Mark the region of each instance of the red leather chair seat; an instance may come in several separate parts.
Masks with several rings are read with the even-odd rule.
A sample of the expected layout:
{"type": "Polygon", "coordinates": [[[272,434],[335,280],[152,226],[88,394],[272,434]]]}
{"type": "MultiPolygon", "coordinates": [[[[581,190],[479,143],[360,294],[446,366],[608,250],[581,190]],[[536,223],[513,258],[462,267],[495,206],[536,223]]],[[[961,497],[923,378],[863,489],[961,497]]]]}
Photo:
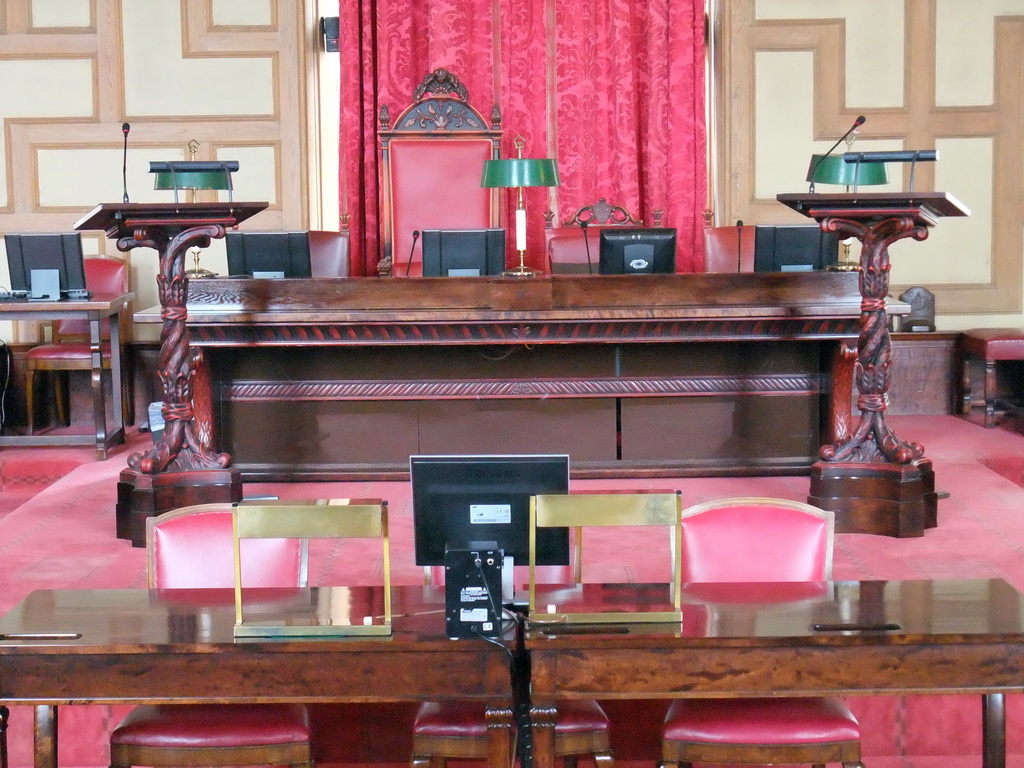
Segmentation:
{"type": "MultiPolygon", "coordinates": [[[[75,360],[89,361],[91,357],[91,348],[88,343],[70,342],[55,344],[49,344],[33,347],[26,355],[26,359],[39,361],[52,360],[58,360],[62,361],[75,360]]],[[[111,352],[109,343],[104,343],[101,348],[103,360],[109,360],[111,352]]]]}
{"type": "Polygon", "coordinates": [[[111,744],[157,748],[217,747],[222,748],[273,745],[306,742],[310,739],[311,731],[305,706],[288,704],[232,705],[141,705],[132,710],[111,734],[111,744]]]}
{"type": "MultiPolygon", "coordinates": [[[[412,730],[416,736],[477,738],[486,736],[485,708],[482,703],[460,702],[428,702],[420,706],[412,730]]],[[[557,710],[556,734],[583,733],[607,730],[609,726],[607,715],[594,700],[559,703],[557,710]]]]}
{"type": "Polygon", "coordinates": [[[1004,360],[1024,360],[1024,329],[1006,328],[986,328],[965,331],[962,337],[962,349],[965,353],[987,361],[1004,360]]]}
{"type": "Polygon", "coordinates": [[[734,744],[769,744],[824,743],[860,739],[860,729],[856,718],[842,702],[833,698],[791,698],[721,699],[679,700],[673,703],[665,717],[664,740],[697,743],[734,744]]]}

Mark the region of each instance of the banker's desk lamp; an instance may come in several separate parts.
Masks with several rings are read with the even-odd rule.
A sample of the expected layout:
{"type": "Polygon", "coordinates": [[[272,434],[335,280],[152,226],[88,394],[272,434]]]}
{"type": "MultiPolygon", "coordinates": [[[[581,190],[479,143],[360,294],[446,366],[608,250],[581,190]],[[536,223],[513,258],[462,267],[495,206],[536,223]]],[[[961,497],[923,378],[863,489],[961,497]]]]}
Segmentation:
{"type": "MultiPolygon", "coordinates": [[[[179,191],[187,191],[189,203],[197,202],[198,190],[227,190],[229,202],[233,201],[233,187],[231,174],[239,169],[239,161],[190,161],[150,161],[150,172],[155,174],[154,190],[173,190],[175,203],[179,203],[179,191]]],[[[194,247],[191,251],[194,262],[194,268],[185,272],[186,277],[196,279],[216,277],[214,272],[201,268],[199,262],[201,249],[194,247]]],[[[198,147],[190,142],[189,148],[193,155],[198,147]]]]}
{"type": "Polygon", "coordinates": [[[515,230],[516,248],[519,254],[519,265],[502,273],[506,276],[521,277],[536,276],[539,272],[525,265],[525,254],[527,243],[526,214],[523,187],[545,187],[558,186],[560,182],[554,160],[544,159],[523,158],[522,153],[525,143],[524,137],[518,136],[514,143],[517,150],[517,158],[492,160],[485,161],[481,186],[488,188],[515,188],[517,192],[515,216],[515,230]]]}

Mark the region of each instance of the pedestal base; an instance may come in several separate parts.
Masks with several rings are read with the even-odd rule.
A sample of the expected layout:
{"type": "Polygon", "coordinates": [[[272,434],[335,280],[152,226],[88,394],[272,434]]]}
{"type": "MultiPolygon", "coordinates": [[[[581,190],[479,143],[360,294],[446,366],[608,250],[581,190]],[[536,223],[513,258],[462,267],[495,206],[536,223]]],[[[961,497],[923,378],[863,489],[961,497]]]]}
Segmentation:
{"type": "Polygon", "coordinates": [[[131,469],[122,470],[117,487],[116,522],[116,534],[119,539],[129,539],[134,547],[145,547],[146,520],[165,511],[191,505],[209,503],[232,503],[242,499],[242,483],[240,470],[230,467],[225,469],[216,469],[167,472],[156,475],[146,475],[131,469]]]}
{"type": "Polygon", "coordinates": [[[809,503],[835,513],[835,531],[843,533],[862,533],[900,537],[920,537],[925,529],[937,526],[937,496],[934,486],[934,474],[931,461],[925,457],[908,464],[819,462],[813,465],[811,472],[809,503]]]}

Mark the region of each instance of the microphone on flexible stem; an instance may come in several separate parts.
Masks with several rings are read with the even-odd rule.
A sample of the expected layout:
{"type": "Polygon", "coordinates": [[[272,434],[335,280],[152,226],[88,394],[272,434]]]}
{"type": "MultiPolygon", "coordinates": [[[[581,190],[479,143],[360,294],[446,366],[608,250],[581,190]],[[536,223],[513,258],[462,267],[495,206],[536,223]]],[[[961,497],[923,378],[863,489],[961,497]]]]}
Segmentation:
{"type": "Polygon", "coordinates": [[[580,225],[583,235],[587,259],[589,274],[594,274],[591,254],[589,246],[588,229],[589,223],[588,221],[580,220],[580,225]]]}
{"type": "Polygon", "coordinates": [[[849,135],[866,122],[866,117],[862,115],[857,117],[852,126],[846,132],[824,155],[820,156],[811,169],[809,174],[810,182],[809,192],[814,193],[815,189],[814,176],[818,168],[825,159],[830,156],[839,145],[846,140],[849,135]]]}
{"type": "Polygon", "coordinates": [[[128,136],[130,129],[130,125],[127,121],[122,124],[122,130],[124,138],[123,163],[122,171],[123,183],[123,203],[129,203],[129,198],[127,186],[126,168],[127,166],[127,156],[128,136]]]}
{"type": "Polygon", "coordinates": [[[405,276],[409,276],[409,274],[416,244],[420,235],[420,230],[414,230],[412,234],[413,236],[412,244],[410,250],[405,272],[405,276]]]}
{"type": "Polygon", "coordinates": [[[742,239],[743,221],[738,219],[736,222],[737,236],[737,272],[742,273],[742,239]]]}

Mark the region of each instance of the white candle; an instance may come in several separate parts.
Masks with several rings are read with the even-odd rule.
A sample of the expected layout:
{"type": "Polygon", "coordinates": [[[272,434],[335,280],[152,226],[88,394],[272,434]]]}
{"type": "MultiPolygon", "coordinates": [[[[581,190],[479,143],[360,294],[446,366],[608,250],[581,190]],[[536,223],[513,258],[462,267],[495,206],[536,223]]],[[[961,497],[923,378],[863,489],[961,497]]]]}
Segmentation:
{"type": "Polygon", "coordinates": [[[516,220],[516,247],[518,251],[526,251],[526,212],[524,208],[517,208],[515,212],[516,220]]]}

